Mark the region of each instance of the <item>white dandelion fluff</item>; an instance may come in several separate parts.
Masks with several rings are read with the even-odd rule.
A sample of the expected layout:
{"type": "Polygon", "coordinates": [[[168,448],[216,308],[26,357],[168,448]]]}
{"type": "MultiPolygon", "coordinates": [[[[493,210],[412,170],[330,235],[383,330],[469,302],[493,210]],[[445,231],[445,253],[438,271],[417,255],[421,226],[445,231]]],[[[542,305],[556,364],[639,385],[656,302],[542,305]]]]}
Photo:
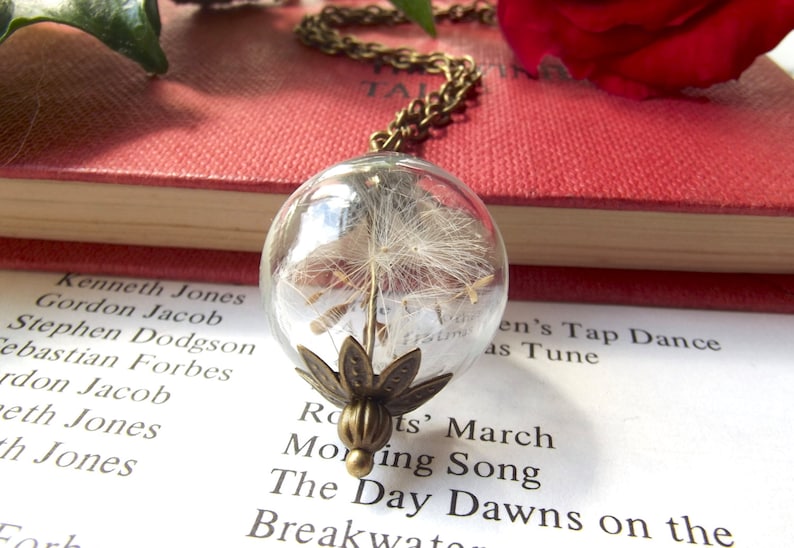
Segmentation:
{"type": "Polygon", "coordinates": [[[398,153],[378,153],[338,165],[309,180],[290,199],[273,222],[263,256],[262,269],[263,294],[273,330],[298,363],[297,345],[308,347],[334,368],[342,342],[350,335],[359,340],[371,356],[376,374],[405,353],[421,346],[424,358],[418,379],[465,369],[483,352],[498,325],[506,300],[506,260],[502,241],[482,202],[464,185],[432,164],[398,153]]]}

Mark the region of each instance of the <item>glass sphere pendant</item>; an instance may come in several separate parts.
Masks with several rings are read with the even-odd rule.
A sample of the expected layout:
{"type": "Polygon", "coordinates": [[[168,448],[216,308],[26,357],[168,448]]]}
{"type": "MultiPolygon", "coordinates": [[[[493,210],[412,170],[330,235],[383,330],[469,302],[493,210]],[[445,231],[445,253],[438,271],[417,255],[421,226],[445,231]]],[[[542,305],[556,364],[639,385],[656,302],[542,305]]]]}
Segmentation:
{"type": "Polygon", "coordinates": [[[507,298],[507,260],[500,233],[480,199],[460,181],[431,163],[400,153],[378,152],[340,163],[309,179],[293,193],[274,218],[264,246],[259,283],[271,330],[295,365],[300,376],[328,400],[343,409],[338,426],[339,437],[349,450],[346,459],[348,472],[361,478],[371,472],[374,454],[386,444],[392,433],[392,419],[419,407],[470,366],[484,352],[500,322],[507,298]]]}

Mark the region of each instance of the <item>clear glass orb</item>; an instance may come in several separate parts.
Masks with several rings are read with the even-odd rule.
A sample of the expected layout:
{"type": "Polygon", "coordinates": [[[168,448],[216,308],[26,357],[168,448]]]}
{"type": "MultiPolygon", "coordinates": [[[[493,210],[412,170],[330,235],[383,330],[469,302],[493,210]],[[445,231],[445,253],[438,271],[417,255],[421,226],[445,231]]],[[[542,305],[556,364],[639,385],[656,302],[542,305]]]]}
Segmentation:
{"type": "Polygon", "coordinates": [[[297,350],[298,344],[312,351],[334,370],[338,370],[339,351],[345,338],[354,337],[366,350],[377,375],[394,360],[419,347],[421,351],[421,367],[414,383],[448,373],[461,374],[485,351],[501,320],[507,297],[507,260],[500,233],[480,199],[460,181],[431,163],[401,153],[373,153],[332,166],[304,183],[287,201],[272,222],[263,251],[260,275],[260,286],[271,329],[297,368],[307,369],[297,350]]]}

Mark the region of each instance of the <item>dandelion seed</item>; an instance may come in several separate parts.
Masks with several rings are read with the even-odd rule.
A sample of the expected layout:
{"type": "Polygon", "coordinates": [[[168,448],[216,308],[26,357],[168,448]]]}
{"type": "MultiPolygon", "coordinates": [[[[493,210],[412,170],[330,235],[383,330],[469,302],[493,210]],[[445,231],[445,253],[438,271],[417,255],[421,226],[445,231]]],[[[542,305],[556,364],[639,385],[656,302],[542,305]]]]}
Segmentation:
{"type": "Polygon", "coordinates": [[[474,282],[471,286],[466,286],[466,292],[472,304],[477,304],[478,298],[477,290],[490,284],[493,280],[494,276],[492,274],[474,282]]]}
{"type": "Polygon", "coordinates": [[[376,321],[376,334],[378,341],[382,344],[386,344],[388,337],[388,326],[384,323],[376,321]]]}
{"type": "Polygon", "coordinates": [[[325,294],[326,290],[324,289],[316,292],[311,295],[307,298],[304,300],[306,300],[306,304],[311,305],[315,303],[325,294]]]}
{"type": "Polygon", "coordinates": [[[349,305],[345,303],[331,307],[316,319],[310,323],[310,328],[313,333],[317,334],[321,334],[325,332],[336,325],[348,311],[349,305]]]}
{"type": "MultiPolygon", "coordinates": [[[[382,304],[394,300],[402,304],[404,317],[392,314],[377,321],[384,327],[375,327],[374,335],[382,346],[400,335],[400,330],[411,325],[410,319],[425,309],[434,310],[439,326],[444,324],[442,308],[460,298],[465,298],[472,304],[479,303],[479,293],[495,279],[493,249],[486,240],[482,225],[467,212],[441,204],[436,196],[422,186],[420,177],[386,173],[381,175],[375,183],[369,178],[352,185],[356,202],[344,219],[343,233],[338,240],[318,247],[295,267],[294,281],[310,272],[330,272],[336,289],[350,291],[344,302],[357,302],[361,309],[367,308],[367,296],[374,287],[377,301],[382,304]],[[379,334],[389,332],[390,337],[385,339],[379,334]]],[[[331,328],[340,319],[330,310],[312,324],[312,332],[320,334],[331,328]]]]}

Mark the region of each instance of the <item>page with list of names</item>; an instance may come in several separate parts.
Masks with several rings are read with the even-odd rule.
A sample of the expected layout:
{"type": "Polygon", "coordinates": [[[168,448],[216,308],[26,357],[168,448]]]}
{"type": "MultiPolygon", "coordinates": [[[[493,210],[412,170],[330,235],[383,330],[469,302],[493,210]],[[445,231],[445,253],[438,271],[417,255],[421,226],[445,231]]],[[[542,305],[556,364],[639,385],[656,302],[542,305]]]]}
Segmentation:
{"type": "Polygon", "coordinates": [[[0,271],[0,545],[20,548],[213,546],[262,548],[286,546],[469,548],[543,546],[666,547],[685,546],[744,547],[786,546],[793,536],[794,316],[780,315],[528,302],[511,302],[491,346],[477,363],[424,406],[396,420],[394,437],[375,457],[374,472],[360,480],[347,475],[335,423],[340,413],[299,377],[267,329],[258,289],[250,287],[68,274],[0,271]]]}

